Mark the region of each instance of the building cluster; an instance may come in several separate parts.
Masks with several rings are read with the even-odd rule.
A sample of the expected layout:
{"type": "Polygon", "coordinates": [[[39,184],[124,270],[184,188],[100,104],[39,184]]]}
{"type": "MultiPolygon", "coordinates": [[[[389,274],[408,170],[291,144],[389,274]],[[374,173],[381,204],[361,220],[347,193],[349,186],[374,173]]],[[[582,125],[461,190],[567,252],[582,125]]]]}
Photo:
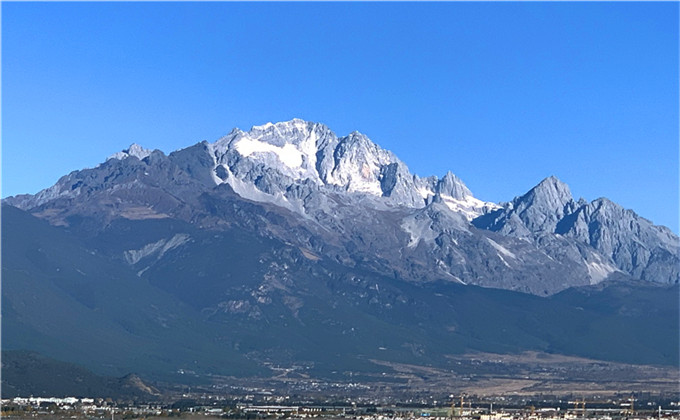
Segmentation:
{"type": "Polygon", "coordinates": [[[63,398],[49,397],[15,397],[13,399],[1,399],[2,417],[37,417],[43,415],[66,414],[78,415],[97,418],[115,418],[117,413],[141,417],[162,415],[164,411],[162,405],[149,403],[137,404],[128,404],[120,407],[109,398],[85,398],[67,397],[63,398]]]}
{"type": "Polygon", "coordinates": [[[573,408],[547,407],[498,407],[492,404],[485,407],[459,404],[448,406],[419,406],[375,405],[363,406],[355,404],[345,405],[294,405],[245,402],[229,403],[225,400],[204,399],[200,401],[185,398],[171,403],[123,403],[101,398],[82,398],[70,397],[64,398],[18,397],[2,400],[2,417],[20,419],[47,416],[66,418],[134,419],[158,416],[164,417],[189,415],[195,417],[255,420],[260,419],[306,419],[313,418],[367,420],[576,420],[587,419],[610,420],[680,420],[680,411],[675,404],[665,409],[660,406],[655,410],[647,408],[635,411],[631,405],[619,403],[617,407],[586,409],[584,401],[569,401],[573,408]]]}

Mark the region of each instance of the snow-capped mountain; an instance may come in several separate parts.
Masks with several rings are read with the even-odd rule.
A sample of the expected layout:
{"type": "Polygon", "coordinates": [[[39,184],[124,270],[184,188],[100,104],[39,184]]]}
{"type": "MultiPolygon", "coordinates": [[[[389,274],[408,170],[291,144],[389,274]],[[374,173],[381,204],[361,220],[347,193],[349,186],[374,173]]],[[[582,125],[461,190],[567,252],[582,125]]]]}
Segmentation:
{"type": "Polygon", "coordinates": [[[478,199],[454,173],[423,178],[411,173],[403,161],[356,132],[340,138],[322,124],[296,120],[253,127],[247,132],[236,129],[214,143],[204,142],[167,154],[134,144],[93,168],[74,171],[40,193],[3,199],[2,222],[2,263],[3,349],[26,349],[118,376],[135,371],[166,380],[186,381],[190,371],[200,375],[189,379],[212,381],[216,376],[280,376],[283,369],[299,376],[324,375],[353,381],[385,370],[393,363],[452,370],[454,354],[545,352],[605,360],[678,366],[678,236],[605,199],[574,201],[568,187],[553,176],[508,203],[491,203],[478,199]]]}
{"type": "MultiPolygon", "coordinates": [[[[168,218],[188,221],[209,230],[235,225],[291,243],[319,258],[326,258],[351,267],[363,266],[374,272],[415,283],[441,280],[548,295],[569,287],[597,283],[614,275],[661,283],[677,283],[680,250],[677,236],[604,199],[574,202],[568,187],[554,176],[544,180],[527,193],[503,205],[479,200],[453,173],[423,178],[411,173],[404,162],[357,131],[340,138],[325,125],[298,120],[257,126],[247,132],[237,129],[213,143],[203,142],[167,155],[135,145],[117,153],[96,168],[76,171],[60,179],[55,185],[36,194],[8,198],[4,201],[58,225],[72,225],[89,219],[102,226],[118,218],[137,220],[168,218]]],[[[145,245],[152,247],[158,238],[145,245]]]]}
{"type": "Polygon", "coordinates": [[[326,125],[295,119],[287,122],[257,126],[246,132],[236,129],[214,143],[206,145],[214,161],[212,176],[215,184],[227,183],[243,197],[259,201],[263,199],[261,193],[267,194],[278,203],[289,206],[290,202],[300,198],[299,186],[322,190],[328,193],[335,192],[367,195],[380,198],[383,204],[421,209],[438,195],[451,209],[464,211],[468,218],[473,218],[499,206],[476,199],[459,178],[450,173],[440,180],[435,177],[421,178],[410,173],[406,165],[392,153],[383,149],[357,131],[339,139],[326,125]]]}

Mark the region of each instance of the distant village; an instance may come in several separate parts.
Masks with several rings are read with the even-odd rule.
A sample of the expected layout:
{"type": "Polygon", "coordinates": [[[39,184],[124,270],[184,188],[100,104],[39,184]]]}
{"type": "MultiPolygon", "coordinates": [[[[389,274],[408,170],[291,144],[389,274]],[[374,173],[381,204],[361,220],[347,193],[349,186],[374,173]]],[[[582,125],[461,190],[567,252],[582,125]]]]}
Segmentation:
{"type": "MultiPolygon", "coordinates": [[[[19,397],[2,400],[2,419],[42,418],[47,419],[127,419],[160,418],[217,418],[250,420],[265,419],[305,419],[314,418],[368,420],[537,420],[565,419],[638,420],[680,419],[680,401],[668,401],[660,403],[652,401],[639,401],[633,398],[602,401],[587,401],[583,399],[568,401],[553,401],[556,406],[517,406],[517,401],[508,400],[503,405],[503,399],[483,405],[478,402],[465,401],[463,397],[448,404],[437,406],[428,406],[420,404],[361,405],[354,403],[340,405],[271,403],[266,401],[250,402],[244,401],[238,402],[213,396],[200,398],[181,398],[171,403],[167,402],[160,403],[120,402],[107,398],[91,398],[19,397]]],[[[280,397],[273,401],[284,402],[286,398],[280,397]]]]}

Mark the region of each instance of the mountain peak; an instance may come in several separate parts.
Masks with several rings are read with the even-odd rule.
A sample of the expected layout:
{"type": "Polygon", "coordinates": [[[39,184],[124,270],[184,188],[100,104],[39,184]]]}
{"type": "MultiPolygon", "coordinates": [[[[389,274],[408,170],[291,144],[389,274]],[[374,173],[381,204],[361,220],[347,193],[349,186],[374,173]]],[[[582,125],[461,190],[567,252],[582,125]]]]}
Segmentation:
{"type": "Polygon", "coordinates": [[[145,158],[151,154],[153,150],[144,148],[140,145],[136,143],[132,143],[128,148],[116,153],[112,155],[107,159],[117,159],[122,160],[128,157],[135,157],[141,160],[145,158]]]}
{"type": "Polygon", "coordinates": [[[566,214],[571,213],[577,205],[573,199],[569,187],[555,176],[549,176],[523,195],[515,198],[512,202],[507,204],[504,210],[493,219],[484,221],[486,225],[480,221],[477,226],[484,226],[489,229],[516,236],[529,236],[536,233],[554,232],[558,222],[564,218],[566,214]]]}
{"type": "Polygon", "coordinates": [[[554,175],[550,175],[542,180],[537,186],[548,185],[553,187],[562,189],[564,188],[569,189],[568,185],[562,181],[557,177],[554,175]]]}
{"type": "Polygon", "coordinates": [[[544,203],[553,208],[561,208],[573,199],[569,186],[553,175],[551,175],[543,180],[528,192],[523,198],[527,198],[534,202],[539,202],[544,203]]]}
{"type": "Polygon", "coordinates": [[[437,187],[437,192],[440,194],[446,195],[456,199],[464,199],[473,195],[472,193],[463,182],[462,180],[450,171],[448,171],[440,181],[437,187]]]}
{"type": "Polygon", "coordinates": [[[290,119],[292,120],[273,123],[274,122],[268,122],[262,125],[252,126],[248,134],[252,136],[257,136],[266,133],[274,134],[279,136],[302,135],[308,134],[315,130],[328,131],[329,129],[324,124],[304,120],[297,118],[290,119]]]}

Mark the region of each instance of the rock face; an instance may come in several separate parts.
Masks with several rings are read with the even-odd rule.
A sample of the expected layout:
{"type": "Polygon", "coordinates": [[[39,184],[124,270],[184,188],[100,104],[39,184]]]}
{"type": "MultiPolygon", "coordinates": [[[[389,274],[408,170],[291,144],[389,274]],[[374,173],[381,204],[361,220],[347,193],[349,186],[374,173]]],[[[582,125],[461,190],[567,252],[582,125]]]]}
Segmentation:
{"type": "MultiPolygon", "coordinates": [[[[3,201],[56,224],[95,231],[119,218],[136,220],[168,218],[182,220],[208,230],[219,230],[232,225],[293,244],[317,257],[415,283],[441,280],[548,295],[570,287],[597,283],[614,275],[660,283],[679,283],[680,249],[676,235],[603,198],[590,203],[573,199],[567,185],[550,176],[527,193],[503,205],[478,200],[459,178],[449,172],[443,178],[415,176],[401,160],[357,131],[340,138],[324,125],[295,119],[287,122],[257,126],[246,132],[237,129],[213,143],[203,142],[169,154],[147,150],[137,145],[115,154],[96,168],[72,172],[39,194],[11,197],[3,201]]],[[[139,254],[126,254],[129,261],[140,261],[139,254]]]]}
{"type": "Polygon", "coordinates": [[[599,253],[587,263],[591,279],[603,279],[615,271],[621,271],[637,279],[670,284],[678,282],[678,257],[680,250],[677,237],[668,228],[654,225],[649,221],[605,198],[600,198],[589,203],[582,200],[574,201],[567,185],[550,176],[524,195],[515,199],[503,207],[477,219],[473,222],[477,227],[494,231],[507,235],[530,240],[540,246],[545,246],[546,242],[553,242],[560,238],[568,238],[581,244],[586,244],[599,253]]]}
{"type": "Polygon", "coordinates": [[[506,235],[511,235],[519,237],[525,237],[538,232],[553,232],[557,224],[564,216],[572,211],[575,204],[568,186],[553,176],[542,181],[523,196],[516,198],[504,209],[494,213],[493,223],[487,226],[477,223],[478,227],[485,227],[490,230],[498,231],[506,235]]]}

